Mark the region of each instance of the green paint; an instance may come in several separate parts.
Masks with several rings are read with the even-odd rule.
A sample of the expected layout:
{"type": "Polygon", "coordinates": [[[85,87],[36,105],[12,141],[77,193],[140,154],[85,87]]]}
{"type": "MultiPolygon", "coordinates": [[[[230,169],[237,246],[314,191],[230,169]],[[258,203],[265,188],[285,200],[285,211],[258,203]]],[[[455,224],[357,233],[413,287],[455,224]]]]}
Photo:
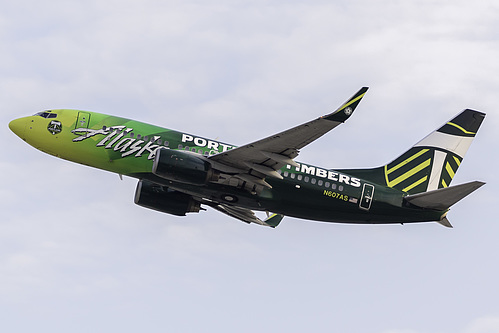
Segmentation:
{"type": "MultiPolygon", "coordinates": [[[[265,181],[272,187],[254,191],[221,182],[207,182],[202,185],[176,181],[152,174],[153,162],[157,152],[163,148],[186,151],[191,154],[177,154],[179,159],[202,158],[227,151],[236,147],[225,143],[132,120],[93,112],[66,109],[49,111],[32,116],[14,120],[9,125],[12,131],[29,144],[44,152],[67,160],[116,173],[149,181],[149,197],[154,198],[155,188],[174,190],[183,193],[182,195],[165,194],[164,198],[174,198],[179,206],[169,209],[179,215],[178,207],[187,207],[189,202],[184,198],[208,198],[212,201],[234,205],[247,209],[271,211],[283,215],[274,215],[267,220],[275,227],[284,215],[307,219],[332,222],[363,223],[399,223],[441,220],[447,210],[424,209],[407,203],[403,198],[408,194],[425,192],[430,180],[435,150],[440,148],[413,148],[383,167],[361,170],[332,170],[302,163],[295,166],[283,166],[279,172],[283,179],[266,176],[265,181]]],[[[441,180],[449,184],[463,157],[448,152],[442,172],[441,180]]],[[[365,92],[361,91],[349,105],[345,104],[340,110],[358,103],[365,92]]],[[[350,114],[334,113],[331,120],[345,120],[350,114]]],[[[205,166],[206,170],[212,173],[210,177],[220,177],[220,171],[205,166]]],[[[478,129],[476,125],[457,124],[463,128],[478,129]]],[[[161,203],[148,203],[149,208],[157,209],[161,203]]],[[[194,211],[199,211],[199,201],[194,211]]],[[[241,214],[235,209],[232,214],[241,214]]]]}

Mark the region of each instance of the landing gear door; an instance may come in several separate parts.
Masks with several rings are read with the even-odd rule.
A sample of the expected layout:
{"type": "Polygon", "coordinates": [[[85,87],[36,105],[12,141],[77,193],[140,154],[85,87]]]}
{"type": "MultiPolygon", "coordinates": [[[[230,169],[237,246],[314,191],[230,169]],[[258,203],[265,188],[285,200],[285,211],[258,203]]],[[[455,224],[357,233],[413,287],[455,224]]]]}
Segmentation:
{"type": "Polygon", "coordinates": [[[75,129],[84,128],[88,128],[89,126],[90,114],[86,112],[79,112],[78,115],[77,121],[75,127],[75,129]]]}
{"type": "Polygon", "coordinates": [[[371,206],[374,195],[374,186],[370,184],[364,184],[361,199],[359,204],[359,208],[366,210],[369,210],[371,206]]]}

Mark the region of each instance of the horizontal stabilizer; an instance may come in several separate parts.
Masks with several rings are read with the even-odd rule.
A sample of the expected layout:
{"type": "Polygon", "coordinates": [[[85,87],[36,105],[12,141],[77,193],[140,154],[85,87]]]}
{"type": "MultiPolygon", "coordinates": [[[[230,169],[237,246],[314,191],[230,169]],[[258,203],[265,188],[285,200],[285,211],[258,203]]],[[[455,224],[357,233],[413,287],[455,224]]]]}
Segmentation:
{"type": "Polygon", "coordinates": [[[471,193],[485,184],[484,182],[476,181],[463,184],[439,189],[427,192],[420,193],[403,197],[406,201],[414,205],[424,208],[439,210],[445,210],[447,209],[471,193]]]}
{"type": "Polygon", "coordinates": [[[443,217],[442,220],[438,221],[437,222],[443,226],[447,227],[448,228],[453,228],[453,227],[450,222],[447,218],[448,217],[443,217]]]}

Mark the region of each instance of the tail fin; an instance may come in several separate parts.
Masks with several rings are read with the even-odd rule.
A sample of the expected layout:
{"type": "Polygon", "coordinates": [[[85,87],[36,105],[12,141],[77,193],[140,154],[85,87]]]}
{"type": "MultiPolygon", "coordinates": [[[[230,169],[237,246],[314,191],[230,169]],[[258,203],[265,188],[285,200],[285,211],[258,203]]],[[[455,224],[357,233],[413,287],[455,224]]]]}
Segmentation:
{"type": "Polygon", "coordinates": [[[415,194],[447,187],[449,186],[477,132],[486,114],[470,109],[466,109],[441,127],[427,136],[403,154],[383,167],[366,170],[343,170],[346,172],[411,194],[415,194]]]}

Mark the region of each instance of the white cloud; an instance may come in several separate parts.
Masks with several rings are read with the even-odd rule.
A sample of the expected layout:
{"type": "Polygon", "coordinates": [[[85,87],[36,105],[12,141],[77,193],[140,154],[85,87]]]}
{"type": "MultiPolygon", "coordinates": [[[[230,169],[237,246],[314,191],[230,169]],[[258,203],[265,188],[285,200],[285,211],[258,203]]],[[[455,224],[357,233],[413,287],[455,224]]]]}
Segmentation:
{"type": "Polygon", "coordinates": [[[497,316],[489,316],[485,317],[482,317],[475,320],[470,324],[464,332],[467,333],[494,333],[499,331],[499,317],[497,316]]]}
{"type": "Polygon", "coordinates": [[[70,1],[34,2],[26,0],[0,4],[0,120],[6,127],[9,120],[47,108],[80,108],[129,117],[238,144],[266,136],[329,112],[365,84],[372,87],[351,121],[302,151],[300,160],[327,166],[373,166],[394,157],[462,109],[470,106],[490,112],[457,177],[489,181],[488,185],[454,207],[448,216],[457,228],[449,231],[436,225],[374,226],[350,226],[308,222],[288,218],[275,230],[246,225],[213,211],[179,218],[133,206],[134,180],[118,181],[117,176],[65,162],[37,152],[5,129],[0,132],[2,221],[0,231],[0,307],[6,315],[2,325],[26,332],[60,323],[51,331],[89,331],[93,326],[125,331],[168,329],[178,331],[275,331],[450,332],[482,333],[495,329],[496,317],[472,319],[493,309],[499,292],[495,286],[499,274],[493,264],[497,250],[494,204],[498,179],[495,171],[497,86],[497,5],[492,1],[403,1],[292,2],[238,1],[70,1]]]}

